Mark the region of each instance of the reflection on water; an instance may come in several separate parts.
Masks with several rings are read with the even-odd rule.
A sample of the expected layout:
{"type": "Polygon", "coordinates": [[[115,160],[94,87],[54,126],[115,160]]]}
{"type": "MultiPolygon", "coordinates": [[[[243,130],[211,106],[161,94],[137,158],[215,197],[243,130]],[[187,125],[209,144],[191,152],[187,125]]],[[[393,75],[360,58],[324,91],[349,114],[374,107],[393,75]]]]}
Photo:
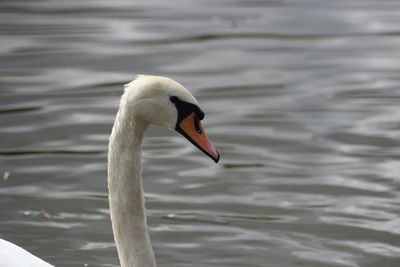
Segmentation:
{"type": "Polygon", "coordinates": [[[144,144],[144,181],[151,235],[159,266],[398,266],[400,262],[400,219],[399,215],[400,193],[399,165],[400,109],[399,49],[400,7],[398,1],[322,1],[312,0],[280,1],[137,1],[86,1],[1,1],[0,7],[0,236],[19,244],[58,266],[118,266],[109,218],[106,190],[106,153],[108,137],[124,84],[140,73],[167,75],[179,80],[195,94],[206,112],[205,127],[222,155],[222,162],[216,166],[179,136],[161,129],[151,128],[144,144]]]}

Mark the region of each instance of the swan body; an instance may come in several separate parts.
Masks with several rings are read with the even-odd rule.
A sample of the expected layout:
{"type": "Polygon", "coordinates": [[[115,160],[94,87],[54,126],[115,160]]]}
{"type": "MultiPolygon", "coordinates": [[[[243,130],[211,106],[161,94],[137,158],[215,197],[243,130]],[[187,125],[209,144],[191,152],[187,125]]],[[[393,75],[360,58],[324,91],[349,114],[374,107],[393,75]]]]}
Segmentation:
{"type": "Polygon", "coordinates": [[[27,251],[20,247],[3,239],[0,239],[0,266],[3,267],[53,267],[53,266],[39,258],[33,255],[27,251]]]}
{"type": "MultiPolygon", "coordinates": [[[[204,117],[204,113],[199,107],[197,100],[182,85],[171,79],[165,77],[141,75],[126,85],[110,137],[108,155],[108,182],[110,213],[114,237],[120,261],[121,267],[155,267],[156,263],[147,228],[141,174],[141,146],[145,132],[149,125],[154,125],[174,130],[181,134],[193,144],[216,162],[219,160],[219,155],[214,146],[209,140],[200,122],[204,117]]],[[[52,266],[19,247],[0,238],[0,267],[48,267],[52,266]]]]}

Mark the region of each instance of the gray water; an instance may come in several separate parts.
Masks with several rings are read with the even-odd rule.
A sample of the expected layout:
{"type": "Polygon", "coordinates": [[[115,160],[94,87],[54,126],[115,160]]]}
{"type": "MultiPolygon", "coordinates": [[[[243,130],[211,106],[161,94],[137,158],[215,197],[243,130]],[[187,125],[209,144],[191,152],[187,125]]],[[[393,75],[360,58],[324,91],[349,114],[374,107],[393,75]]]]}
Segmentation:
{"type": "Polygon", "coordinates": [[[167,75],[181,82],[197,97],[206,113],[204,127],[221,154],[221,163],[215,164],[180,136],[162,129],[150,128],[144,144],[144,185],[149,226],[158,266],[312,267],[316,266],[333,267],[395,267],[400,266],[400,15],[400,2],[396,0],[246,0],[107,1],[103,0],[75,1],[0,1],[0,236],[20,245],[57,266],[119,266],[116,250],[112,237],[106,190],[106,156],[108,139],[123,85],[141,73],[167,75]]]}

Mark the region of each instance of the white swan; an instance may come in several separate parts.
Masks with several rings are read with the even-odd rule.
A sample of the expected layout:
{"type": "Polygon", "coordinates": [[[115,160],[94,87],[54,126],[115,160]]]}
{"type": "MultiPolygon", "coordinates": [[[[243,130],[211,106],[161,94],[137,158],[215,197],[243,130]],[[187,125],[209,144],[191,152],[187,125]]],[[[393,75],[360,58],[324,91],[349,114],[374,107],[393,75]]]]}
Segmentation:
{"type": "MultiPolygon", "coordinates": [[[[120,261],[122,267],[152,267],[156,266],[154,254],[147,229],[143,192],[141,182],[141,146],[144,134],[149,125],[155,125],[175,130],[184,136],[192,143],[216,162],[219,160],[219,155],[214,146],[207,137],[200,122],[204,118],[204,113],[199,107],[197,100],[181,85],[175,81],[165,77],[141,75],[125,86],[125,91],[121,99],[120,105],[110,137],[108,159],[108,180],[110,212],[114,237],[120,261]]],[[[7,241],[0,239],[0,267],[48,267],[52,266],[21,248],[7,241]]]]}

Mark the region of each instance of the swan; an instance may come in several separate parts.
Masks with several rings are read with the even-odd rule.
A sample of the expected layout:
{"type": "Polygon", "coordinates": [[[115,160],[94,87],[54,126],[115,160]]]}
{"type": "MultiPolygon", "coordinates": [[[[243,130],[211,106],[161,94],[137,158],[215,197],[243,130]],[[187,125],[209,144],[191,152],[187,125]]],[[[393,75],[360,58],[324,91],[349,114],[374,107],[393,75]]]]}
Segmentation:
{"type": "MultiPolygon", "coordinates": [[[[177,82],[169,78],[158,76],[139,75],[125,87],[110,137],[108,155],[108,176],[109,204],[112,227],[121,267],[155,267],[156,263],[147,228],[141,176],[141,146],[145,132],[149,125],[154,125],[174,130],[184,136],[194,145],[217,163],[220,157],[215,147],[208,138],[202,126],[201,121],[204,117],[204,113],[200,108],[198,102],[187,89],[177,82]]],[[[0,238],[0,267],[49,267],[53,266],[37,257],[20,247],[0,238]]]]}

